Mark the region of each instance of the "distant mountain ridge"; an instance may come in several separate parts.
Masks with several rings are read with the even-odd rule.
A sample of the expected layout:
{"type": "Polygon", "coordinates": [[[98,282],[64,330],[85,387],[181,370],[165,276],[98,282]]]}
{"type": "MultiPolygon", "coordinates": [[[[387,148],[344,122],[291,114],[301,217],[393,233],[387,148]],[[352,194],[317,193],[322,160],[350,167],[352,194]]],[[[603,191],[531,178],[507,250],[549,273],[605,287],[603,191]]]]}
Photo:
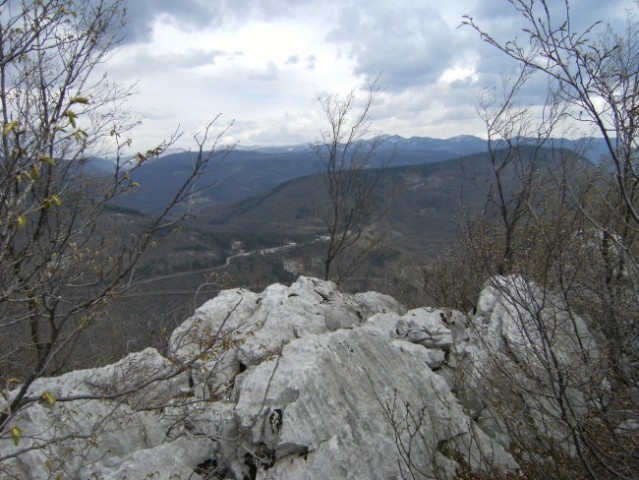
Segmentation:
{"type": "MultiPolygon", "coordinates": [[[[243,148],[239,146],[222,159],[213,162],[212,166],[198,181],[197,192],[191,200],[190,208],[197,210],[215,205],[229,205],[266,192],[287,181],[318,173],[322,170],[322,164],[311,144],[275,147],[253,147],[243,148]]],[[[422,137],[405,138],[397,135],[385,135],[370,162],[372,168],[387,162],[392,158],[392,166],[418,165],[441,162],[485,152],[488,147],[487,141],[476,136],[463,135],[445,139],[422,137]]],[[[132,194],[118,200],[117,205],[153,214],[168,200],[188,174],[196,152],[181,151],[163,156],[140,167],[132,176],[141,186],[132,194]]],[[[589,139],[575,140],[557,139],[550,142],[549,146],[583,151],[585,156],[593,163],[598,163],[599,159],[605,152],[605,146],[602,139],[589,139]],[[587,141],[589,148],[578,148],[587,141]]]]}
{"type": "MultiPolygon", "coordinates": [[[[380,151],[397,150],[401,153],[403,151],[437,151],[444,152],[454,157],[482,152],[488,149],[488,140],[472,135],[460,135],[444,139],[440,138],[412,136],[407,138],[399,135],[380,135],[372,140],[382,140],[379,147],[380,151]]],[[[599,163],[600,157],[607,154],[607,148],[602,138],[587,137],[577,139],[557,138],[548,140],[545,146],[574,150],[578,151],[593,163],[599,163]]],[[[314,146],[319,143],[310,143],[308,144],[297,144],[278,146],[254,146],[244,147],[240,144],[236,148],[242,151],[246,151],[266,153],[305,153],[312,152],[314,146]]],[[[519,142],[535,144],[537,138],[521,138],[519,142]]],[[[504,142],[497,141],[495,144],[497,148],[504,146],[504,142]]],[[[400,157],[398,165],[407,164],[400,157]]]]}

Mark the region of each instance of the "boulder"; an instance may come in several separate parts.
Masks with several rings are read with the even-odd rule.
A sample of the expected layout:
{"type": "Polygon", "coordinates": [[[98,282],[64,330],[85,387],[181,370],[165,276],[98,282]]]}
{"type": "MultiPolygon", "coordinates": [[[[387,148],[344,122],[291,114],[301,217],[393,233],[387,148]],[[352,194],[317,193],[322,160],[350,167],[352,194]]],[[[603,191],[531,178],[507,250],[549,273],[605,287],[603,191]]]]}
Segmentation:
{"type": "MultiPolygon", "coordinates": [[[[171,341],[176,357],[207,356],[192,364],[195,395],[215,401],[209,409],[190,415],[191,432],[206,436],[220,435],[229,440],[222,446],[224,463],[235,478],[357,478],[384,475],[400,477],[407,468],[451,478],[456,463],[441,452],[439,447],[476,429],[443,379],[432,372],[444,364],[453,339],[449,325],[453,319],[461,322],[459,313],[430,309],[418,309],[408,312],[392,298],[374,293],[350,295],[339,292],[331,282],[302,277],[291,286],[273,285],[257,296],[238,290],[230,298],[228,293],[208,303],[175,332],[171,341]],[[200,331],[239,339],[228,343],[228,350],[209,356],[202,348],[200,331]],[[413,458],[403,458],[396,442],[411,448],[413,458]],[[225,393],[214,398],[198,392],[212,391],[212,384],[225,393]],[[208,382],[207,388],[199,388],[200,382],[208,382]],[[192,350],[184,356],[184,346],[192,350]],[[220,374],[226,381],[215,380],[220,374]]],[[[489,443],[486,449],[492,453],[498,446],[489,443]]],[[[510,456],[500,447],[503,459],[510,456]]],[[[511,458],[508,466],[517,465],[511,458]]]]}
{"type": "Polygon", "coordinates": [[[432,348],[447,351],[453,344],[453,337],[450,329],[447,324],[448,318],[444,312],[423,308],[412,310],[402,317],[397,323],[395,330],[396,336],[412,343],[419,344],[427,348],[432,348]]]}
{"type": "Polygon", "coordinates": [[[136,450],[122,458],[112,464],[105,462],[84,469],[81,478],[97,478],[101,480],[117,480],[143,478],[147,478],[155,480],[165,480],[184,479],[195,480],[204,479],[197,472],[204,473],[207,463],[213,456],[214,444],[211,440],[184,436],[171,442],[162,444],[152,448],[136,450]]]}
{"type": "MultiPolygon", "coordinates": [[[[132,478],[143,478],[154,470],[165,455],[160,452],[164,449],[177,448],[184,440],[175,445],[159,413],[161,406],[169,404],[179,397],[182,386],[188,384],[187,375],[152,348],[128,356],[118,363],[101,368],[76,371],[54,378],[40,378],[32,384],[27,397],[29,404],[12,419],[11,428],[17,428],[21,438],[0,437],[0,458],[6,455],[11,458],[0,462],[0,473],[12,477],[35,479],[58,478],[107,478],[100,475],[92,477],[94,473],[115,471],[126,463],[139,465],[132,478]]],[[[191,441],[189,451],[198,452],[174,464],[176,469],[191,472],[200,463],[210,457],[210,440],[198,438],[191,441]]]]}
{"type": "MultiPolygon", "coordinates": [[[[508,451],[511,440],[496,406],[505,406],[501,413],[527,412],[520,433],[550,445],[566,445],[551,387],[542,374],[548,371],[542,351],[554,353],[556,368],[572,372],[565,395],[577,415],[585,414],[589,401],[579,391],[601,368],[602,355],[585,322],[564,307],[560,300],[519,277],[496,277],[481,293],[475,315],[425,307],[408,311],[393,298],[376,293],[345,294],[330,282],[301,276],[292,286],[272,285],[259,294],[241,289],[226,290],[203,305],[172,333],[166,355],[150,349],[130,355],[114,365],[34,381],[28,392],[29,403],[13,416],[0,437],[0,475],[36,479],[60,476],[72,478],[234,478],[238,479],[405,478],[416,477],[454,479],[460,458],[474,471],[515,471],[519,467],[508,451]],[[21,439],[9,433],[18,427],[21,439]]],[[[6,409],[15,391],[0,400],[0,409],[6,409]]],[[[634,432],[636,424],[620,424],[619,430],[634,432]]]]}
{"type": "Polygon", "coordinates": [[[404,307],[391,297],[373,292],[351,295],[340,292],[334,283],[302,276],[290,287],[278,284],[271,285],[260,294],[238,289],[221,292],[216,298],[206,303],[195,312],[194,316],[186,321],[173,332],[169,345],[169,355],[184,364],[190,363],[194,381],[201,394],[213,399],[222,399],[232,388],[236,375],[250,366],[257,365],[278,353],[285,344],[295,339],[314,334],[322,334],[344,328],[353,328],[363,324],[366,319],[378,313],[400,313],[405,311],[404,307]]]}
{"type": "Polygon", "coordinates": [[[431,476],[440,474],[438,464],[445,464],[439,445],[470,430],[470,421],[444,381],[429,369],[427,350],[422,348],[405,353],[386,337],[367,329],[354,329],[306,337],[291,342],[282,349],[281,355],[250,370],[238,378],[236,414],[240,427],[247,432],[245,441],[252,445],[245,450],[259,450],[263,455],[254,457],[257,478],[396,478],[400,476],[400,466],[408,471],[421,472],[431,476]],[[402,459],[396,440],[414,451],[411,459],[402,459]]]}
{"type": "Polygon", "coordinates": [[[507,423],[510,430],[517,424],[518,432],[494,429],[494,437],[504,438],[511,434],[544,448],[563,449],[564,453],[573,454],[566,424],[577,421],[588,413],[589,404],[584,392],[599,387],[606,379],[599,374],[606,371],[605,356],[583,318],[570,311],[560,297],[519,276],[493,277],[481,292],[475,313],[465,329],[455,331],[455,349],[447,364],[456,371],[464,373],[463,385],[457,384],[454,390],[464,392],[465,404],[473,418],[492,418],[494,425],[505,426],[504,422],[496,421],[497,417],[518,418],[522,421],[507,423]],[[559,377],[563,381],[562,389],[556,388],[559,377]]]}

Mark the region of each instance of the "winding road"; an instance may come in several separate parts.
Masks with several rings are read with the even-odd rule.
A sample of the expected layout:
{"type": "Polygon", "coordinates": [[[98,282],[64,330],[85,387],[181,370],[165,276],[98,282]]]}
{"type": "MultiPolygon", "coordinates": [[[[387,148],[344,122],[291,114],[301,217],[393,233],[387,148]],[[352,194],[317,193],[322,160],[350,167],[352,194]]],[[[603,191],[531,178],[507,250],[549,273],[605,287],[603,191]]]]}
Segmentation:
{"type": "Polygon", "coordinates": [[[245,252],[240,252],[227,257],[224,264],[213,267],[170,274],[137,281],[130,283],[129,287],[134,287],[174,278],[202,273],[207,273],[226,268],[230,266],[232,260],[236,258],[249,256],[259,254],[263,255],[275,253],[305,245],[291,242],[284,245],[276,247],[266,248],[245,252]]]}

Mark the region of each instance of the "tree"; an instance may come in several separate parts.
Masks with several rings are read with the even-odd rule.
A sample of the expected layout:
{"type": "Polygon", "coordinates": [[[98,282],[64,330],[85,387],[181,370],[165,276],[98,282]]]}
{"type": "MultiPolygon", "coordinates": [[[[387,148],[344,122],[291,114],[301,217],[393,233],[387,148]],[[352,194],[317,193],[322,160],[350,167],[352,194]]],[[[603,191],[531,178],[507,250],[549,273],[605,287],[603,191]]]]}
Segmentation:
{"type": "Polygon", "coordinates": [[[381,238],[367,236],[372,224],[379,220],[385,212],[376,196],[379,192],[387,161],[373,166],[373,160],[378,151],[382,141],[382,137],[367,139],[371,127],[370,111],[379,92],[376,80],[367,84],[367,95],[361,107],[357,106],[357,97],[354,90],[342,98],[336,95],[329,95],[319,99],[320,103],[328,121],[328,130],[322,133],[322,142],[314,149],[323,166],[322,177],[328,199],[327,207],[321,209],[321,218],[327,230],[328,240],[324,262],[324,278],[328,280],[334,278],[338,283],[354,273],[370,251],[379,244],[381,238]],[[338,259],[344,260],[338,272],[334,271],[338,259]]]}
{"type": "MultiPolygon", "coordinates": [[[[474,230],[461,241],[474,247],[487,275],[496,273],[521,275],[524,280],[493,280],[492,284],[527,323],[520,326],[529,342],[531,364],[521,365],[519,373],[507,372],[495,361],[494,367],[515,393],[528,391],[534,378],[536,388],[545,393],[548,404],[526,407],[536,414],[551,417],[562,425],[571,450],[582,472],[592,478],[632,478],[637,469],[636,440],[627,428],[628,422],[637,421],[637,407],[628,409],[631,389],[638,387],[639,357],[638,241],[639,221],[637,206],[637,105],[639,98],[639,26],[635,8],[628,11],[627,26],[623,36],[597,22],[580,31],[572,24],[570,2],[553,3],[543,0],[507,0],[525,21],[524,37],[501,42],[480,28],[473,18],[465,18],[465,24],[476,30],[484,41],[515,61],[521,74],[494,109],[481,108],[491,143],[499,148],[490,150],[495,182],[487,197],[498,213],[498,242],[488,231],[474,230]],[[582,164],[575,153],[558,148],[554,139],[569,128],[574,136],[589,137],[594,130],[608,149],[599,166],[575,171],[582,164]],[[549,80],[550,92],[542,115],[535,117],[528,108],[515,105],[518,93],[532,75],[543,76],[549,80]],[[556,346],[556,336],[565,326],[572,327],[578,363],[567,364],[556,346]],[[538,154],[526,159],[520,157],[522,145],[539,153],[542,146],[558,168],[541,168],[538,154]],[[583,341],[581,317],[599,340],[599,348],[583,341]],[[518,182],[505,189],[509,167],[518,182]],[[589,380],[575,383],[588,370],[589,380]]],[[[501,422],[511,432],[522,432],[509,415],[513,413],[502,399],[496,399],[492,412],[502,413],[501,422]]],[[[538,446],[517,444],[531,453],[539,453],[538,446]]],[[[570,477],[574,474],[555,469],[553,475],[570,477]]],[[[523,435],[518,440],[529,441],[531,437],[523,435]]]]}
{"type": "Polygon", "coordinates": [[[116,215],[111,215],[110,201],[138,186],[131,179],[131,173],[149,159],[158,156],[177,138],[177,133],[160,145],[130,158],[126,152],[132,145],[127,136],[135,123],[121,106],[130,91],[120,88],[97,70],[120,42],[119,32],[126,12],[124,0],[38,0],[17,2],[2,0],[0,6],[0,104],[2,108],[2,134],[0,145],[0,384],[7,402],[0,414],[0,435],[9,435],[7,427],[25,406],[37,400],[27,396],[28,389],[39,377],[59,371],[97,315],[108,306],[109,300],[124,290],[136,264],[158,230],[179,221],[176,217],[169,218],[174,206],[188,197],[194,183],[211,161],[219,136],[214,135],[214,120],[195,140],[198,152],[190,174],[174,197],[169,200],[159,215],[144,222],[139,230],[113,239],[109,227],[116,215]],[[115,161],[109,174],[98,173],[90,156],[109,149],[115,161]]]}

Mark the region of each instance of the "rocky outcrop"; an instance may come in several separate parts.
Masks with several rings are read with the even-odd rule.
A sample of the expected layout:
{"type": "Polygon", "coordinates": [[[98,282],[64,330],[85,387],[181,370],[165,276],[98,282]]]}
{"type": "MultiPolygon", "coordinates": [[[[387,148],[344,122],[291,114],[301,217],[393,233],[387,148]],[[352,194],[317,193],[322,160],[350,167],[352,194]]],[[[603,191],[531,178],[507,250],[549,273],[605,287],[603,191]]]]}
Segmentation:
{"type": "Polygon", "coordinates": [[[188,478],[195,467],[213,456],[213,442],[209,439],[193,439],[171,435],[158,412],[180,395],[181,388],[188,384],[188,377],[154,349],[148,349],[132,354],[116,364],[98,369],[75,371],[59,377],[38,379],[29,390],[31,403],[15,416],[10,427],[19,429],[19,439],[4,436],[0,441],[0,457],[6,457],[0,464],[0,473],[26,479],[68,478],[144,478],[142,471],[150,473],[160,471],[162,476],[153,478],[188,478]]]}
{"type": "MultiPolygon", "coordinates": [[[[152,349],[133,354],[114,365],[36,381],[28,392],[32,402],[13,417],[6,431],[19,428],[19,438],[9,433],[0,439],[0,472],[24,478],[50,478],[59,472],[66,478],[235,478],[239,479],[394,478],[453,478],[461,458],[475,471],[495,469],[514,471],[519,467],[507,450],[511,442],[490,408],[494,374],[490,368],[496,353],[506,371],[515,372],[517,365],[527,361],[531,371],[545,366],[530,356],[539,340],[521,327],[537,320],[511,300],[523,290],[517,279],[498,279],[482,292],[476,315],[470,317],[459,312],[424,308],[408,311],[393,298],[372,292],[352,295],[339,292],[333,283],[302,277],[290,287],[274,284],[259,294],[240,289],[222,291],[173,332],[165,357],[152,349]],[[461,381],[455,369],[472,365],[461,381]]],[[[554,306],[543,315],[567,326],[556,337],[560,361],[567,365],[574,361],[574,342],[594,342],[583,322],[554,306]]],[[[542,415],[530,414],[535,427],[545,427],[549,437],[556,441],[562,430],[542,415]]],[[[534,411],[535,395],[518,397],[534,411]]]]}
{"type": "Polygon", "coordinates": [[[563,450],[568,454],[573,454],[567,425],[577,425],[587,413],[593,398],[601,398],[607,382],[605,355],[583,319],[568,308],[562,298],[518,276],[494,277],[480,294],[475,315],[469,317],[467,325],[455,341],[455,355],[450,358],[447,367],[464,373],[463,385],[455,387],[463,390],[466,404],[471,415],[494,436],[501,439],[503,445],[511,444],[508,436],[516,438],[519,444],[535,445],[536,450],[563,450]],[[503,419],[517,419],[506,426],[503,419]]]}

